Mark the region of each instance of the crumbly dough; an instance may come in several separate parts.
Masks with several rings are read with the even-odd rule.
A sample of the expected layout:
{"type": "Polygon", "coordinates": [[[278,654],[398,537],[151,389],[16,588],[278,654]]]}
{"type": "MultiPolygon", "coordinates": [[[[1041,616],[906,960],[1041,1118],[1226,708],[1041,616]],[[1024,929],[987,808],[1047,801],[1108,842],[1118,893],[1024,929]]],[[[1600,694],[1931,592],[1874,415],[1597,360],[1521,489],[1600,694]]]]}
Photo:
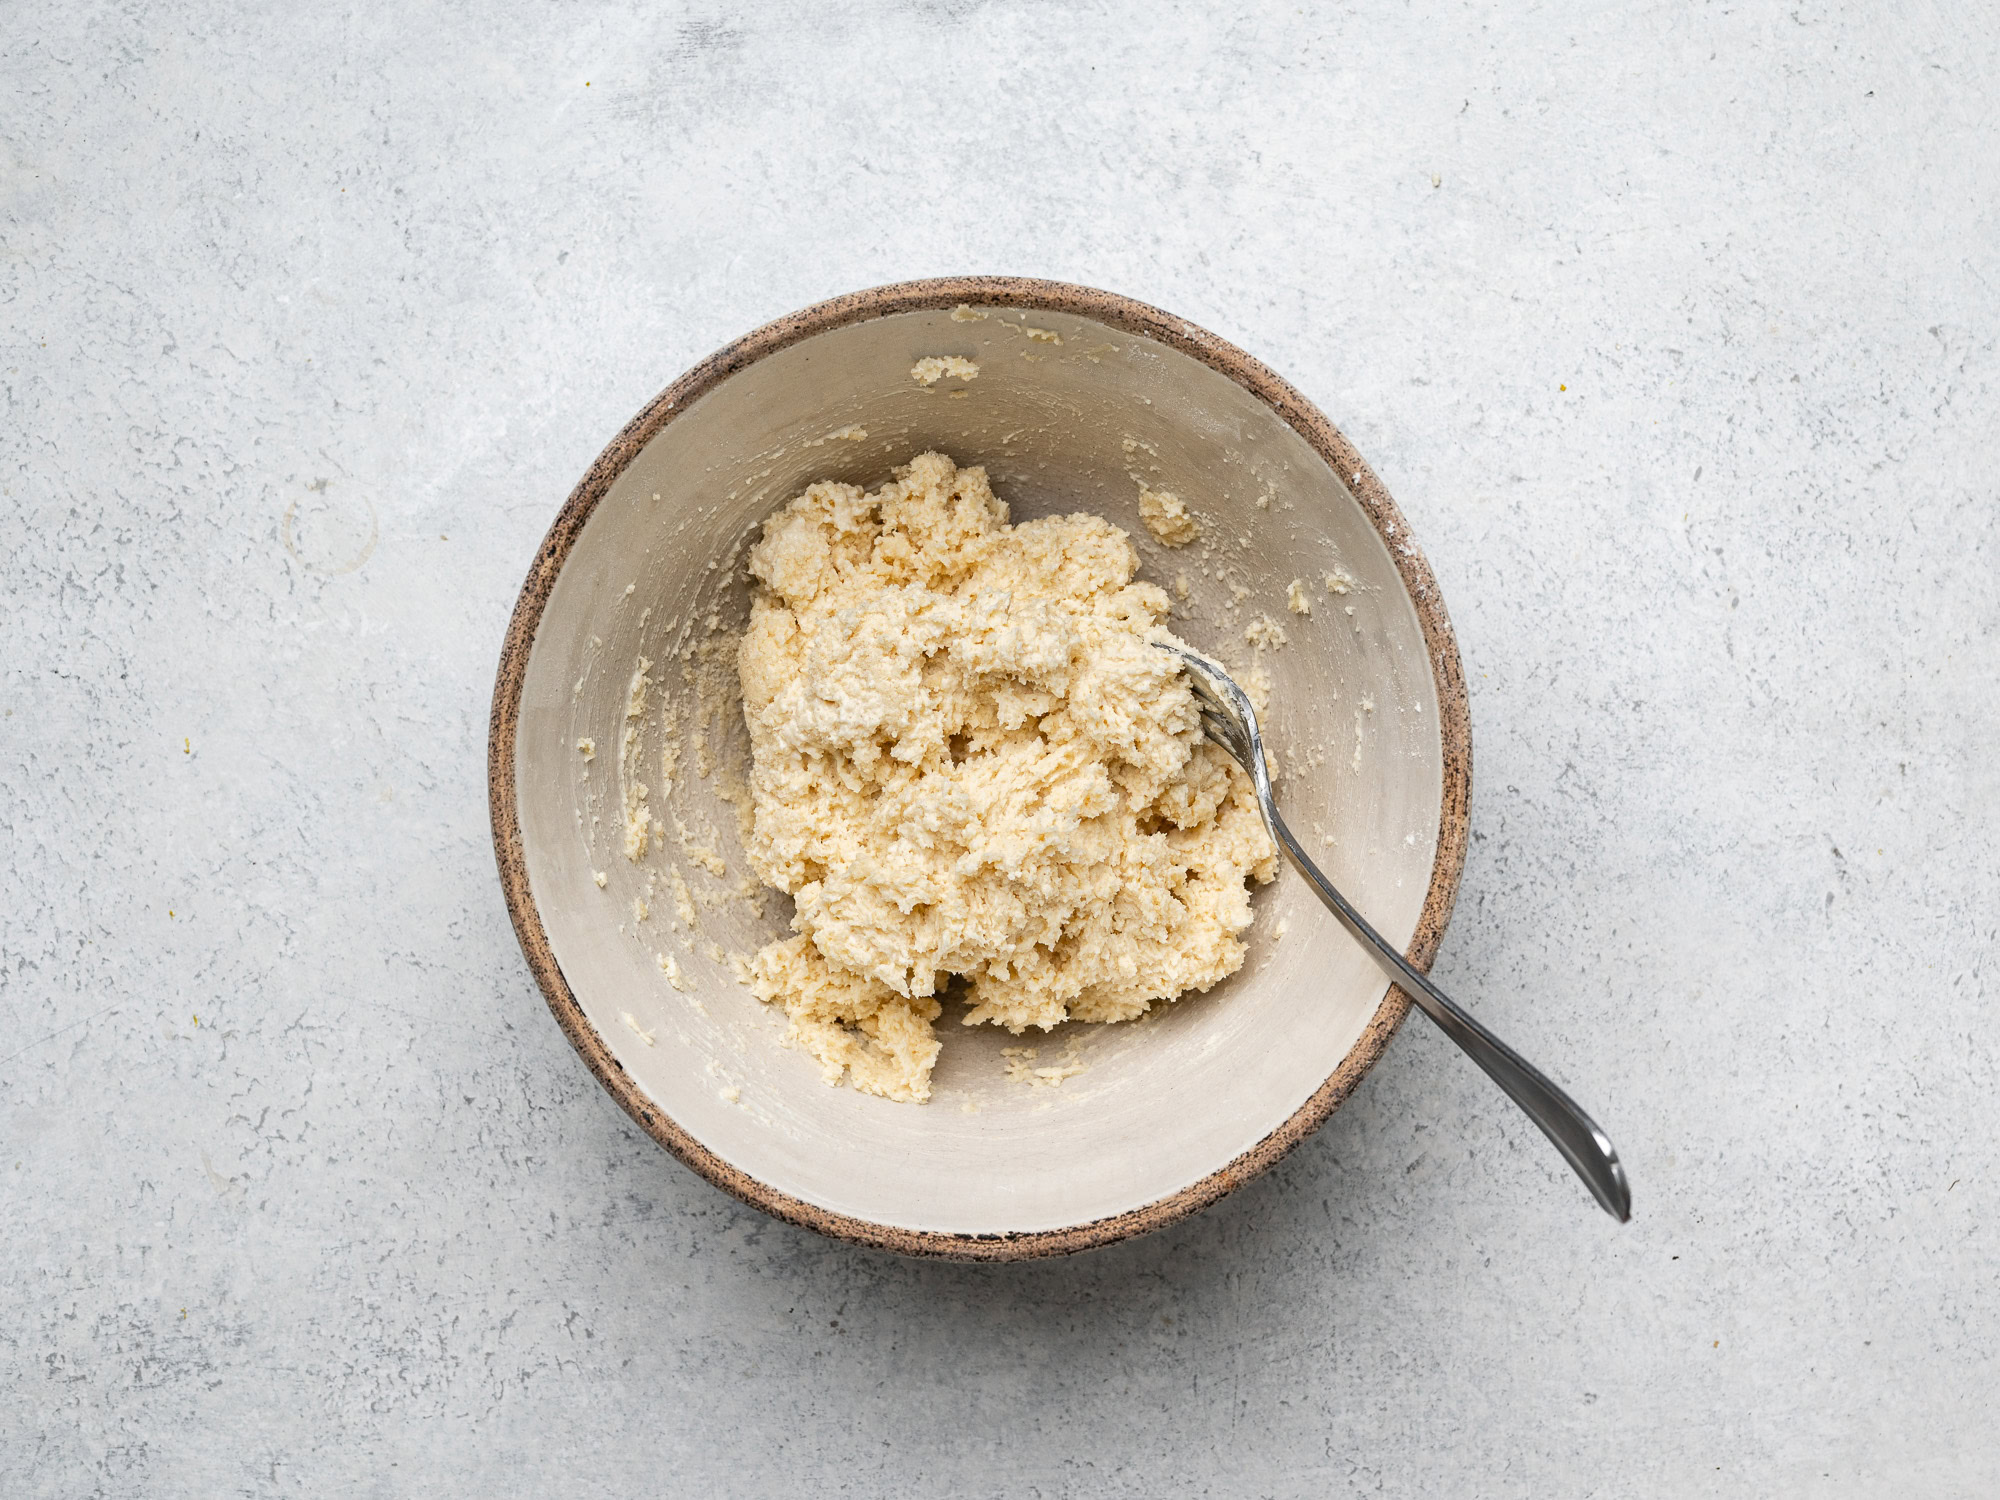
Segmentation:
{"type": "Polygon", "coordinates": [[[767,521],[748,565],[759,586],[738,662],[752,750],[750,860],[762,880],[795,898],[794,937],[769,944],[747,966],[753,992],[788,1012],[793,1040],[817,1057],[827,1078],[899,1101],[927,1099],[943,993],[961,975],[965,1023],[1049,1029],[1067,1019],[1115,1023],[1228,976],[1243,963],[1249,880],[1270,881],[1276,864],[1245,775],[1199,733],[1196,710],[1174,657],[1153,648],[1170,605],[1158,586],[1133,582],[1138,560],[1125,533],[1098,516],[1047,517],[1012,527],[984,472],[926,452],[876,491],[819,482],[767,521]]]}
{"type": "Polygon", "coordinates": [[[1258,651],[1281,647],[1286,644],[1288,638],[1285,629],[1267,614],[1261,614],[1251,621],[1244,631],[1245,641],[1258,651]]]}
{"type": "Polygon", "coordinates": [[[1143,524],[1162,544],[1172,548],[1184,546],[1200,537],[1200,526],[1179,497],[1170,492],[1143,489],[1138,501],[1143,524]]]}
{"type": "Polygon", "coordinates": [[[968,382],[978,378],[981,369],[976,362],[959,356],[933,356],[919,359],[909,372],[912,379],[927,387],[935,385],[940,379],[949,376],[968,382]]]}

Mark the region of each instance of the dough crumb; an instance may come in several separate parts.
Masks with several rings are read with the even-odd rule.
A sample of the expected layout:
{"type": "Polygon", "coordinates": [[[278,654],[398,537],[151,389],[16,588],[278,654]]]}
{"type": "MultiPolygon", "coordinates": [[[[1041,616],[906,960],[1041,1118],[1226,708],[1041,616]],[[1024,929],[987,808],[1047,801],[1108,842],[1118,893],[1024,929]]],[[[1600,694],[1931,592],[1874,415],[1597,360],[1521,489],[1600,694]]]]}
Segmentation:
{"type": "Polygon", "coordinates": [[[684,992],[688,987],[685,976],[673,956],[665,953],[656,953],[656,962],[663,975],[675,990],[684,992]]]}
{"type": "MultiPolygon", "coordinates": [[[[1269,709],[1272,680],[1260,657],[1254,658],[1250,666],[1233,674],[1258,713],[1262,715],[1269,709]]],[[[1273,779],[1277,776],[1275,748],[1267,741],[1265,748],[1273,779]]]]}
{"type": "Polygon", "coordinates": [[[608,882],[608,877],[605,871],[592,871],[592,877],[594,882],[598,888],[602,889],[606,887],[608,882]]]}
{"type": "Polygon", "coordinates": [[[1287,607],[1293,613],[1309,617],[1312,611],[1311,602],[1302,579],[1293,579],[1289,585],[1287,591],[1287,607]]]}
{"type": "Polygon", "coordinates": [[[740,1087],[733,1085],[723,1087],[718,1092],[719,1098],[724,1102],[733,1104],[739,1102],[741,1095],[740,1087]]]}
{"type": "Polygon", "coordinates": [[[582,738],[577,741],[577,748],[586,760],[594,759],[596,751],[594,739],[590,738],[582,738]]]}
{"type": "Polygon", "coordinates": [[[645,1030],[630,1011],[621,1011],[621,1019],[626,1027],[648,1047],[654,1047],[656,1032],[645,1030]]]}
{"type": "MultiPolygon", "coordinates": [[[[663,798],[670,797],[674,789],[679,759],[679,746],[669,737],[662,745],[660,766],[661,782],[661,793],[663,798]]],[[[670,737],[672,731],[670,719],[667,731],[670,737]]]]}
{"type": "Polygon", "coordinates": [[[1348,594],[1354,588],[1354,581],[1343,572],[1325,573],[1323,581],[1325,590],[1328,594],[1340,595],[1348,594]]]}
{"type": "Polygon", "coordinates": [[[1009,1080],[1038,1088],[1057,1087],[1067,1079],[1087,1072],[1087,1065],[1079,1060],[1079,1044],[1073,1037],[1056,1064],[1036,1067],[1038,1049],[1034,1047],[1007,1047],[1002,1049],[1005,1075],[1009,1080]]]}
{"type": "Polygon", "coordinates": [[[1288,637],[1284,629],[1268,615],[1259,615],[1244,630],[1245,641],[1257,650],[1274,649],[1286,645],[1288,637]]]}
{"type": "Polygon", "coordinates": [[[652,816],[647,804],[648,787],[633,774],[638,759],[641,727],[651,683],[649,660],[641,656],[629,685],[624,728],[619,751],[619,772],[623,795],[625,822],[624,852],[629,861],[637,862],[646,855],[652,835],[652,816]]]}
{"type": "Polygon", "coordinates": [[[677,865],[670,868],[670,878],[676,910],[682,923],[692,930],[698,928],[697,911],[691,891],[686,880],[677,865]]]}
{"type": "Polygon", "coordinates": [[[952,321],[963,323],[986,320],[990,315],[988,311],[975,309],[966,304],[960,304],[954,307],[950,315],[952,321]]]}
{"type": "Polygon", "coordinates": [[[907,1102],[928,1099],[945,987],[958,975],[966,1023],[1049,1030],[1065,1021],[1126,1022],[1189,990],[1206,990],[1243,965],[1250,882],[1273,879],[1276,862],[1246,776],[1202,736],[1187,681],[1161,642],[1170,601],[1158,586],[1134,581],[1139,560],[1126,534],[1096,515],[1051,516],[1012,526],[984,471],[926,452],[873,492],[829,480],[814,485],[768,520],[748,562],[758,587],[737,660],[752,751],[750,862],[764,883],[794,898],[793,936],[766,945],[748,964],[752,993],[786,1010],[789,1041],[818,1060],[824,1080],[907,1102]]]}
{"type": "Polygon", "coordinates": [[[1147,530],[1165,546],[1181,547],[1197,539],[1201,533],[1200,526],[1180,498],[1170,492],[1147,489],[1142,489],[1139,501],[1141,519],[1147,530]]]}
{"type": "Polygon", "coordinates": [[[927,387],[934,386],[940,379],[949,376],[969,382],[977,378],[980,368],[976,362],[957,356],[934,356],[921,359],[910,369],[911,378],[927,387]]]}
{"type": "Polygon", "coordinates": [[[1059,346],[1064,342],[1061,337],[1055,330],[1029,326],[1024,326],[1023,331],[1031,341],[1048,343],[1059,346]]]}

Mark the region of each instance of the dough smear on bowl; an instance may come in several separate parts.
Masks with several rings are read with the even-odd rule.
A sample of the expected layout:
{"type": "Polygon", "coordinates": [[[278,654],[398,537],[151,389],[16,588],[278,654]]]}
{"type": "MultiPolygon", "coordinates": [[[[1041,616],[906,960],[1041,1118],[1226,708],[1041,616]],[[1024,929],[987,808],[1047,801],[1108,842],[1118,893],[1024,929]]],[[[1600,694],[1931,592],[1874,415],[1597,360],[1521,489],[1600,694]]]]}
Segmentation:
{"type": "Polygon", "coordinates": [[[794,937],[765,945],[749,966],[753,992],[787,1011],[793,1041],[820,1060],[827,1080],[906,1102],[928,1098],[942,990],[962,975],[966,1023],[1051,1028],[1066,1020],[1114,1023],[1230,975],[1244,962],[1249,880],[1271,881],[1276,860],[1242,770],[1200,735],[1196,710],[1175,658],[1149,644],[1164,639],[1170,601],[1160,587],[1134,581],[1138,557],[1123,530],[1081,513],[1011,525],[983,470],[922,453],[877,490],[818,482],[767,521],[748,562],[759,587],[737,662],[753,756],[750,860],[762,880],[795,898],[794,937]]]}

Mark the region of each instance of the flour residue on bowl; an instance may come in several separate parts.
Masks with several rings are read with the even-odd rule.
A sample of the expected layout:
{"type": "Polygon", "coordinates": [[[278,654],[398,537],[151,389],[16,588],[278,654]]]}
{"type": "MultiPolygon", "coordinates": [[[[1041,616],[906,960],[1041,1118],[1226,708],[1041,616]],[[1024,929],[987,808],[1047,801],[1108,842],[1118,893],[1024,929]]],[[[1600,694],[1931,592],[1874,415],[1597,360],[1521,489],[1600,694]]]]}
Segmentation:
{"type": "Polygon", "coordinates": [[[1053,1088],[1088,1071],[1088,1064],[1082,1060],[1082,1044],[1079,1038],[1072,1036],[1066,1043],[1060,1055],[1046,1064],[1040,1060],[1040,1049],[1034,1046],[1002,1047],[1003,1073],[1007,1080],[1033,1088],[1053,1088]]]}
{"type": "Polygon", "coordinates": [[[646,855],[652,837],[652,814],[648,804],[649,788],[638,776],[641,731],[648,696],[652,685],[650,660],[641,656],[630,680],[619,749],[618,770],[624,817],[624,852],[627,859],[636,863],[646,855]]]}
{"type": "MultiPolygon", "coordinates": [[[[589,762],[613,760],[613,783],[602,790],[611,802],[612,847],[625,855],[620,878],[592,863],[591,882],[623,905],[617,932],[639,944],[658,980],[691,1014],[709,1017],[700,993],[720,976],[737,983],[731,963],[748,963],[707,930],[706,913],[729,909],[715,929],[729,938],[762,922],[769,892],[746,868],[730,869],[738,847],[727,834],[748,827],[747,742],[735,667],[740,632],[727,624],[744,538],[700,566],[691,609],[660,621],[651,607],[638,614],[637,649],[627,662],[610,741],[603,729],[574,741],[587,771],[577,817],[579,828],[596,829],[598,796],[588,776],[589,762]],[[723,805],[723,827],[713,819],[714,801],[723,805]],[[596,756],[615,743],[617,756],[596,756]]],[[[677,1031],[683,1045],[743,1049],[741,1040],[705,1031],[699,1044],[677,1031]]],[[[628,588],[614,608],[633,597],[628,588]]]]}

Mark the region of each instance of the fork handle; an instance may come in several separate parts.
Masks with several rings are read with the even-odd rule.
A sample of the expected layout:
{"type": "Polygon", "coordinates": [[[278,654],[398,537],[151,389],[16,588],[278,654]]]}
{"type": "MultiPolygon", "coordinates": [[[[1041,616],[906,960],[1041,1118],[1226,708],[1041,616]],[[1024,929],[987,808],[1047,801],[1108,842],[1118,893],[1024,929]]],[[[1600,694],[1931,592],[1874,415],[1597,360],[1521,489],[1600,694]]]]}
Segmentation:
{"type": "Polygon", "coordinates": [[[1603,1208],[1622,1223],[1630,1219],[1630,1193],[1625,1172],[1607,1135],[1567,1094],[1452,1001],[1371,926],[1308,857],[1268,802],[1265,806],[1282,851],[1323,902],[1370,951],[1423,1012],[1490,1076],[1547,1136],[1603,1208]]]}

